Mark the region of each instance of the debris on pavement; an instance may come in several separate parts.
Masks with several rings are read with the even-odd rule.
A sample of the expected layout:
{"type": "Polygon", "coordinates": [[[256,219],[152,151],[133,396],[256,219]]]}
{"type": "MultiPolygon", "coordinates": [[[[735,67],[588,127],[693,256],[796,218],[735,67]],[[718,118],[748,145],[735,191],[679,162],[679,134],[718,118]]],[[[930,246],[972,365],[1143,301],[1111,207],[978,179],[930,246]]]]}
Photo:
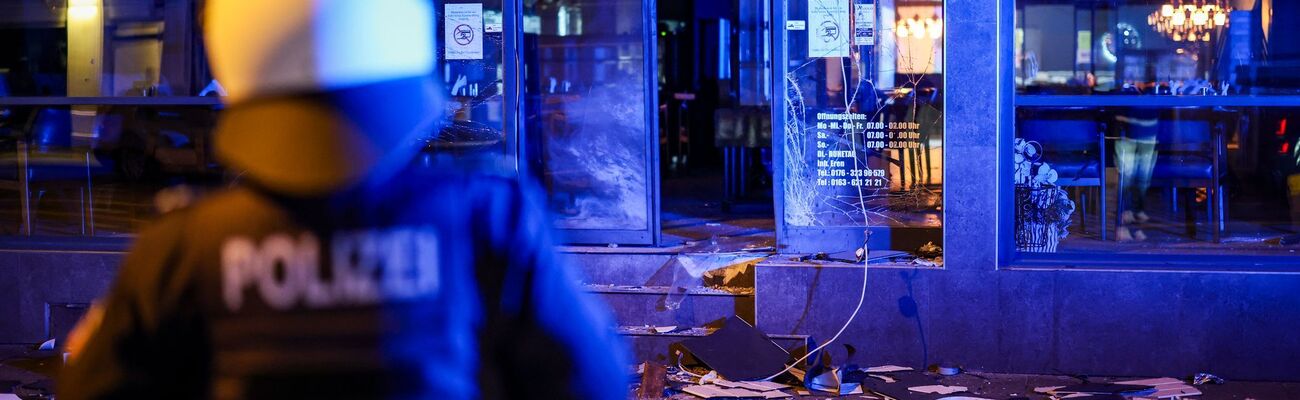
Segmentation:
{"type": "Polygon", "coordinates": [[[1145,385],[1135,385],[1112,383],[1085,383],[1081,384],[1071,385],[1053,389],[1052,394],[1083,394],[1106,395],[1117,395],[1130,397],[1135,396],[1143,396],[1155,393],[1156,389],[1153,387],[1145,385]]]}
{"type": "Polygon", "coordinates": [[[640,384],[637,390],[636,397],[637,400],[654,400],[664,398],[664,391],[667,381],[667,367],[656,363],[645,362],[640,365],[641,375],[640,384]]]}
{"type": "Polygon", "coordinates": [[[914,368],[891,365],[885,365],[881,366],[871,367],[864,369],[864,372],[875,374],[882,373],[886,373],[908,371],[912,371],[914,368]]]}
{"type": "Polygon", "coordinates": [[[669,333],[678,330],[678,326],[674,325],[672,326],[647,326],[651,332],[660,334],[669,333]]]}
{"type": "Polygon", "coordinates": [[[883,370],[892,372],[871,373],[862,383],[868,393],[888,399],[907,400],[935,400],[959,392],[943,393],[925,393],[912,390],[914,388],[925,388],[933,386],[941,386],[938,377],[926,372],[918,371],[908,368],[904,369],[888,368],[869,368],[865,371],[872,371],[883,370]],[[873,375],[881,375],[890,379],[869,378],[873,375]]]}
{"type": "Polygon", "coordinates": [[[925,386],[921,386],[909,387],[908,390],[919,393],[936,394],[940,394],[945,395],[963,392],[969,390],[963,386],[930,385],[925,386]]]}
{"type": "Polygon", "coordinates": [[[834,395],[841,396],[864,393],[860,380],[856,381],[846,376],[846,370],[839,368],[832,368],[808,380],[806,385],[808,389],[817,391],[830,393],[834,395]]]}
{"type": "Polygon", "coordinates": [[[1173,378],[1160,378],[1124,381],[1116,382],[1118,384],[1151,386],[1155,389],[1154,393],[1136,397],[1139,399],[1180,399],[1189,396],[1197,396],[1202,394],[1201,391],[1181,380],[1173,378]]]}
{"type": "Polygon", "coordinates": [[[1193,385],[1198,385],[1213,384],[1220,385],[1225,383],[1224,379],[1218,376],[1212,374],[1206,373],[1198,373],[1193,377],[1192,381],[1193,385]]]}
{"type": "Polygon", "coordinates": [[[765,334],[737,316],[731,316],[721,328],[707,336],[685,340],[680,343],[691,355],[726,379],[738,381],[763,380],[784,370],[789,354],[781,347],[769,339],[765,334]]]}
{"type": "Polygon", "coordinates": [[[708,399],[721,398],[755,398],[772,399],[789,398],[794,396],[778,390],[764,392],[756,391],[740,387],[728,388],[717,385],[695,385],[682,388],[683,392],[702,398],[708,399]]]}
{"type": "MultiPolygon", "coordinates": [[[[846,357],[832,361],[830,352],[819,348],[816,355],[802,364],[789,366],[817,344],[809,339],[803,346],[785,350],[743,319],[733,316],[725,321],[721,327],[706,336],[687,339],[673,345],[676,350],[672,366],[666,368],[664,393],[675,393],[671,398],[733,399],[840,398],[892,400],[978,400],[1003,399],[1009,393],[1021,393],[1012,388],[990,384],[992,378],[967,371],[955,364],[940,363],[922,370],[896,365],[884,365],[862,368],[851,362],[855,350],[850,346],[846,357]]],[[[1139,400],[1189,400],[1203,393],[1185,381],[1171,378],[1101,381],[1090,381],[1083,377],[1082,382],[1070,385],[1037,387],[1029,396],[1013,395],[1012,399],[1139,400]]],[[[652,394],[654,388],[646,382],[644,373],[640,393],[652,394]]],[[[1194,376],[1193,382],[1213,383],[1215,376],[1194,376]]]]}
{"type": "Polygon", "coordinates": [[[940,364],[934,364],[927,368],[929,372],[938,374],[944,376],[954,376],[959,374],[963,372],[962,367],[950,364],[942,363],[940,364]]]}
{"type": "Polygon", "coordinates": [[[1201,391],[1179,379],[1166,377],[1160,378],[1120,381],[1109,383],[1088,383],[1066,386],[1052,386],[1035,388],[1036,392],[1062,399],[1072,398],[1085,399],[1089,396],[1108,396],[1112,398],[1128,398],[1136,400],[1177,399],[1202,395],[1201,391]]]}

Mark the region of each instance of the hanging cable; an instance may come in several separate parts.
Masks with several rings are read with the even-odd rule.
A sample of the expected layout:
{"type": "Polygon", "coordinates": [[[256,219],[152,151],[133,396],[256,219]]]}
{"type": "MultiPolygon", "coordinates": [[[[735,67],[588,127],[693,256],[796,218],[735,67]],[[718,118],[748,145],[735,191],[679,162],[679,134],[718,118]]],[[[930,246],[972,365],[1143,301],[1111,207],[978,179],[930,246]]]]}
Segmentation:
{"type": "Polygon", "coordinates": [[[811,356],[821,351],[837,340],[847,329],[852,323],[858,315],[865,301],[865,296],[867,289],[868,276],[869,250],[868,244],[870,235],[869,229],[864,231],[864,240],[862,250],[862,260],[863,276],[859,298],[857,304],[849,317],[840,329],[826,342],[819,346],[815,349],[807,352],[804,356],[795,361],[779,372],[761,380],[771,380],[779,376],[788,372],[805,361],[811,356]]]}

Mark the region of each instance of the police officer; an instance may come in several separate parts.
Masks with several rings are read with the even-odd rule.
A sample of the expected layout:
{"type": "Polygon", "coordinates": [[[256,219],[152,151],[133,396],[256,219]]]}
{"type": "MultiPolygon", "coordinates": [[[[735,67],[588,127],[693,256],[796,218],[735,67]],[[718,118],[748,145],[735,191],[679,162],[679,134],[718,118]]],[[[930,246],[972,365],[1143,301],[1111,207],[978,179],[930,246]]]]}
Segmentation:
{"type": "Polygon", "coordinates": [[[554,258],[548,225],[531,187],[513,179],[409,166],[418,149],[416,137],[429,131],[441,108],[431,78],[434,68],[433,8],[428,0],[209,0],[205,24],[211,67],[229,95],[214,138],[217,153],[229,169],[243,172],[241,184],[186,209],[169,214],[140,233],[102,305],[102,315],[60,378],[60,399],[111,398],[390,398],[453,399],[478,398],[625,398],[624,352],[605,311],[576,289],[576,279],[554,258]]]}

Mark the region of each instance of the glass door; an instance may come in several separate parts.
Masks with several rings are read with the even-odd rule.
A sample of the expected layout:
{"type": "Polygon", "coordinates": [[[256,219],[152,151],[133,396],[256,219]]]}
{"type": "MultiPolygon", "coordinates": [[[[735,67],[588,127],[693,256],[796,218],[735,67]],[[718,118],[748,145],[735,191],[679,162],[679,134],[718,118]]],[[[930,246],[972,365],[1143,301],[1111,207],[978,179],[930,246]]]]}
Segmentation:
{"type": "Polygon", "coordinates": [[[871,231],[872,249],[889,249],[917,253],[920,248],[942,244],[943,136],[943,2],[930,0],[784,0],[773,7],[776,104],[773,108],[774,141],[778,242],[786,252],[850,252],[862,246],[865,231],[871,231]]]}
{"type": "Polygon", "coordinates": [[[515,169],[513,158],[517,141],[509,128],[508,104],[514,100],[507,86],[507,78],[512,69],[506,61],[507,36],[504,0],[444,0],[437,4],[438,66],[435,76],[440,81],[447,106],[444,119],[427,143],[428,153],[437,158],[450,159],[461,165],[478,165],[509,170],[515,169]]]}
{"type": "Polygon", "coordinates": [[[570,243],[652,245],[659,240],[656,97],[657,87],[654,79],[655,21],[653,0],[527,0],[522,3],[522,97],[521,124],[526,138],[521,156],[527,170],[545,186],[548,204],[570,243]]]}

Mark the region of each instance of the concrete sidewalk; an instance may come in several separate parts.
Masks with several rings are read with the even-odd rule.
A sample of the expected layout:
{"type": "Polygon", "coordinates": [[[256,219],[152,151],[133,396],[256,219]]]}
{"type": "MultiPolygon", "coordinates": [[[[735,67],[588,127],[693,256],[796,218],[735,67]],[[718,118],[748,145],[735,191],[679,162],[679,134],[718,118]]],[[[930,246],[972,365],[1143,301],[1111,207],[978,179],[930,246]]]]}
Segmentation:
{"type": "MultiPolygon", "coordinates": [[[[1009,374],[970,372],[939,379],[939,383],[952,386],[964,386],[968,388],[969,396],[990,399],[1049,399],[1049,396],[1032,392],[1035,387],[1072,385],[1080,382],[1075,378],[1062,376],[1009,374]]],[[[57,367],[48,363],[39,367],[43,373],[34,373],[15,366],[20,365],[31,367],[38,363],[31,361],[54,356],[56,352],[32,350],[29,346],[15,345],[0,345],[0,393],[16,393],[23,396],[44,394],[53,387],[51,376],[57,367]]],[[[1300,399],[1300,383],[1260,382],[1248,382],[1232,381],[1230,377],[1224,377],[1229,380],[1223,385],[1206,385],[1196,386],[1205,394],[1185,399],[1224,400],[1275,400],[1300,399]]],[[[1128,380],[1137,378],[1112,378],[1092,377],[1093,382],[1106,382],[1128,380]]],[[[671,399],[697,399],[690,394],[675,394],[671,399]]],[[[795,396],[800,399],[824,399],[834,396],[795,396]]],[[[873,398],[868,396],[845,396],[839,398],[856,399],[873,398]]],[[[785,392],[794,394],[793,389],[785,392]]]]}
{"type": "MultiPolygon", "coordinates": [[[[968,392],[953,395],[985,399],[1010,400],[1041,400],[1052,399],[1049,395],[1034,392],[1034,388],[1040,387],[1073,385],[1081,382],[1076,378],[1064,376],[1012,374],[969,372],[954,376],[940,378],[938,382],[943,385],[968,387],[968,392]]],[[[1196,386],[1203,394],[1198,396],[1183,397],[1182,400],[1275,400],[1300,399],[1300,383],[1260,382],[1241,382],[1228,380],[1222,385],[1211,384],[1196,386]]],[[[808,396],[794,396],[795,399],[879,399],[870,395],[827,396],[814,393],[808,396]]],[[[1091,382],[1112,382],[1139,379],[1134,377],[1090,377],[1091,382]]],[[[700,398],[689,394],[677,393],[668,398],[675,400],[687,400],[700,398]]],[[[795,394],[795,390],[785,390],[786,393],[795,394]]],[[[635,399],[635,394],[628,398],[635,399]]]]}

